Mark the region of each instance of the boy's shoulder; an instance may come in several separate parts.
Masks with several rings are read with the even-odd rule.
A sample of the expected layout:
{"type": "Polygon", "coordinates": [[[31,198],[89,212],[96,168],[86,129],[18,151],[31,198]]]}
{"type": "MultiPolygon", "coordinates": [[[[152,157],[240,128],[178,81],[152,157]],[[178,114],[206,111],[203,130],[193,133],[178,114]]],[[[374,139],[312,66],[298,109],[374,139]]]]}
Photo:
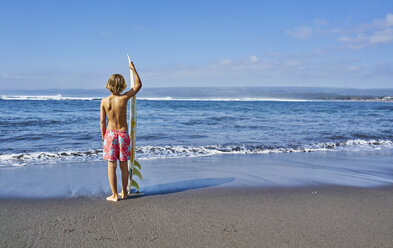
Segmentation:
{"type": "Polygon", "coordinates": [[[108,101],[109,97],[108,95],[107,97],[103,97],[101,100],[102,105],[103,104],[108,101]]]}
{"type": "Polygon", "coordinates": [[[111,95],[109,95],[107,96],[102,98],[101,100],[104,101],[110,98],[111,95]]]}
{"type": "Polygon", "coordinates": [[[111,101],[111,99],[116,99],[117,101],[119,100],[124,101],[122,100],[128,101],[127,97],[124,95],[112,96],[114,95],[111,95],[104,97],[101,99],[101,103],[105,103],[106,102],[111,101]]]}

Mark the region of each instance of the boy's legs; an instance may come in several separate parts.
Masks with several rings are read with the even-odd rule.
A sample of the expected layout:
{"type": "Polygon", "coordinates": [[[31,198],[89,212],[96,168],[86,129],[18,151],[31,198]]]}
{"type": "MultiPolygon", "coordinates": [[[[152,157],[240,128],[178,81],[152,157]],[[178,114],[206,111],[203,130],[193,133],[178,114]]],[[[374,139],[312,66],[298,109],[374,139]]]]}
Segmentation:
{"type": "Polygon", "coordinates": [[[117,185],[117,181],[116,172],[117,161],[112,161],[108,160],[108,177],[111,189],[113,194],[105,199],[112,201],[118,201],[117,185]]]}
{"type": "Polygon", "coordinates": [[[119,161],[120,163],[121,174],[122,180],[122,193],[120,195],[121,198],[126,199],[127,197],[127,193],[128,177],[129,175],[128,170],[128,166],[127,161],[119,161]]]}

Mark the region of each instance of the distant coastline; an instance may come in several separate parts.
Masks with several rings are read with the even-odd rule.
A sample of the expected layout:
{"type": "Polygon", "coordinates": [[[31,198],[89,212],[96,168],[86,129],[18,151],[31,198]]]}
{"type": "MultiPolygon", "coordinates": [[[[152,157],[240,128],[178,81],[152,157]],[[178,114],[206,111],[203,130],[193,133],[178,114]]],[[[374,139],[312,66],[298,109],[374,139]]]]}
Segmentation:
{"type": "Polygon", "coordinates": [[[322,97],[318,100],[330,100],[349,101],[357,101],[376,102],[393,102],[393,97],[391,96],[379,96],[375,97],[371,96],[350,96],[342,95],[344,96],[328,97],[322,97]]]}

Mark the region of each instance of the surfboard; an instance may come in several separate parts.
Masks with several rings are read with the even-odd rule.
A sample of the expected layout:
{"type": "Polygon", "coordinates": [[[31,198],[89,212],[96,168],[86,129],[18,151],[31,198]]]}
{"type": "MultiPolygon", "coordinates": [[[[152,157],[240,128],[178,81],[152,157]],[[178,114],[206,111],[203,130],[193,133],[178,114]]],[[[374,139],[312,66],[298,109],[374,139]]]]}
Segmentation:
{"type": "MultiPolygon", "coordinates": [[[[138,177],[142,181],[141,167],[139,163],[135,159],[136,136],[136,125],[137,121],[136,102],[136,94],[130,100],[130,105],[129,132],[131,143],[131,153],[130,160],[128,160],[128,166],[129,174],[128,185],[127,189],[130,196],[134,188],[138,194],[140,190],[139,184],[135,181],[135,177],[138,177]]],[[[135,86],[135,82],[133,72],[130,68],[130,89],[135,86]]],[[[127,53],[128,60],[130,64],[131,61],[129,55],[127,53]]]]}

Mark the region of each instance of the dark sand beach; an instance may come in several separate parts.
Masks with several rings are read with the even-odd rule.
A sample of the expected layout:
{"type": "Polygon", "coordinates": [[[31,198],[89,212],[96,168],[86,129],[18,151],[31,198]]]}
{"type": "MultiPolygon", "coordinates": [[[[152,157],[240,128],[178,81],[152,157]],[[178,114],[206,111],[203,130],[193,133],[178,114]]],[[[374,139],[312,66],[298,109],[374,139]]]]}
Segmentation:
{"type": "Polygon", "coordinates": [[[0,174],[0,247],[393,247],[393,216],[392,149],[368,152],[329,152],[218,156],[181,159],[147,160],[142,162],[144,178],[142,182],[144,195],[113,203],[104,200],[109,191],[105,164],[79,164],[3,168],[0,174]]]}
{"type": "Polygon", "coordinates": [[[393,188],[308,187],[296,188],[199,189],[175,193],[134,198],[113,203],[98,199],[81,198],[67,199],[29,200],[6,199],[0,200],[0,247],[7,247],[393,247],[393,188]]]}

